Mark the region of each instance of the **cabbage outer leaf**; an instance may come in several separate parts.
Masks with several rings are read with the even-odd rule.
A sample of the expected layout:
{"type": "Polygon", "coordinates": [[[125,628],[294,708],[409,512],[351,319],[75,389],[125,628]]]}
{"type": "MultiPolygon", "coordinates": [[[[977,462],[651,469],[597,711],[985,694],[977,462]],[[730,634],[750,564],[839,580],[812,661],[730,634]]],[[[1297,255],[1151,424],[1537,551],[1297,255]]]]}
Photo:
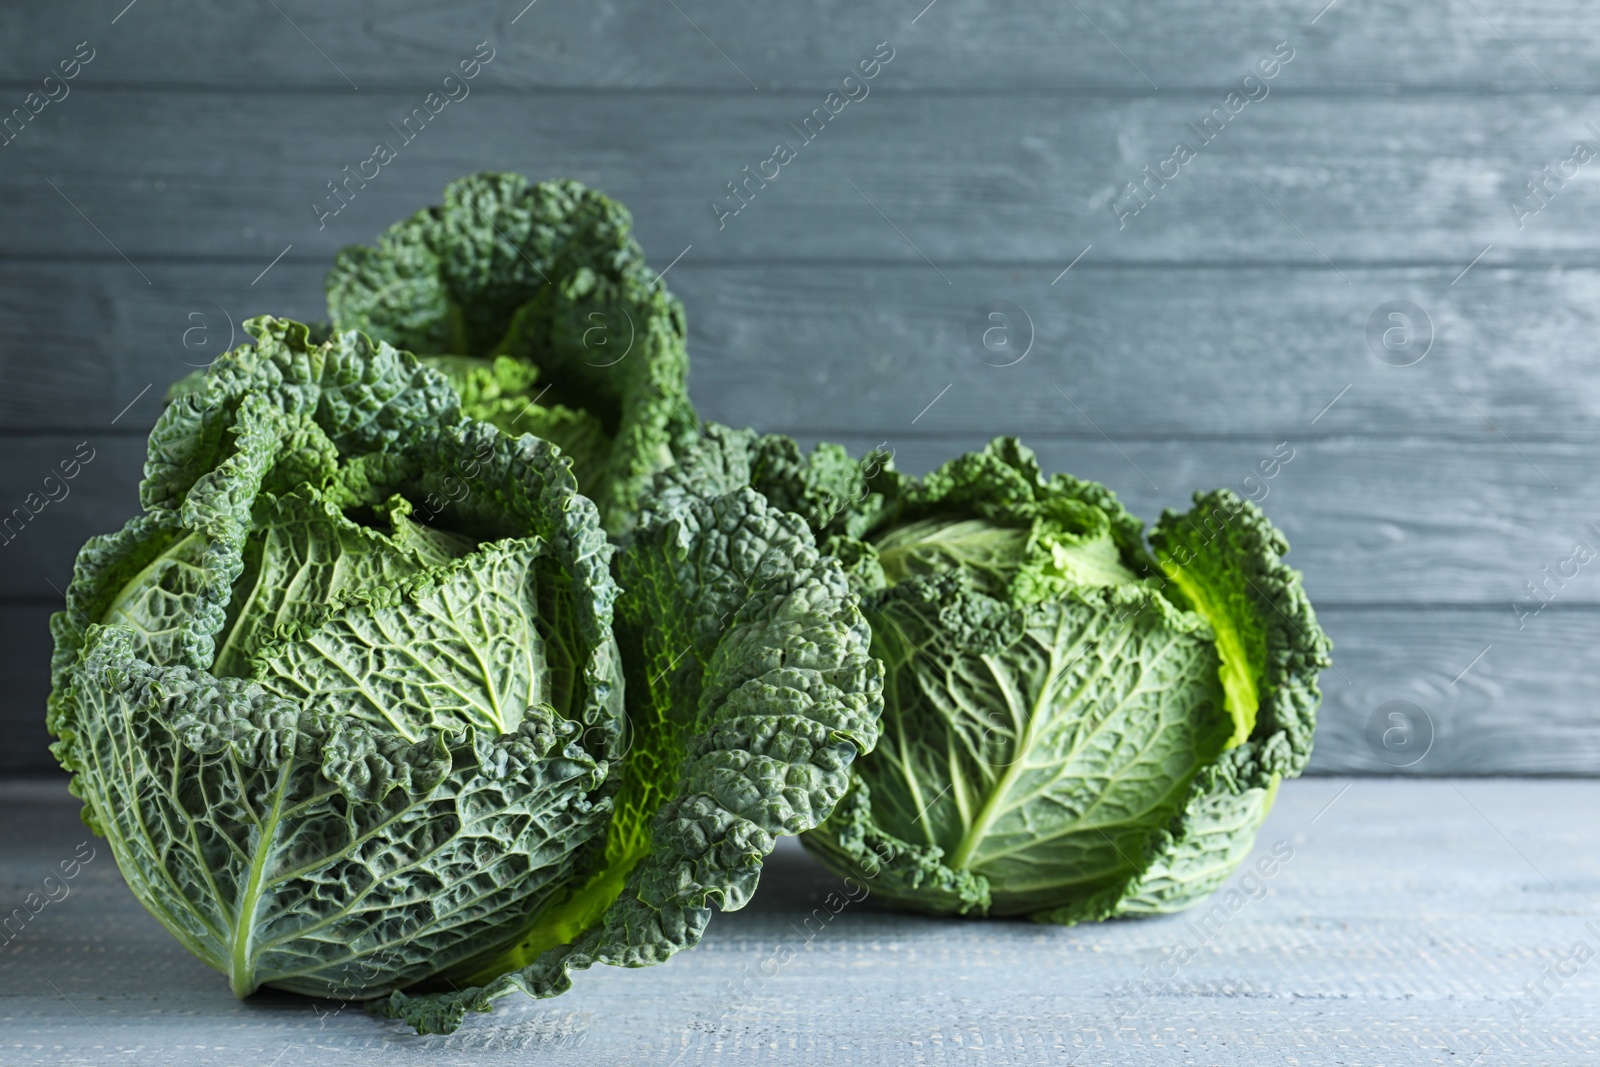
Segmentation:
{"type": "MultiPolygon", "coordinates": [[[[1181,811],[1194,776],[1221,753],[1229,732],[1210,629],[1203,620],[1127,589],[1067,596],[1016,610],[954,579],[917,577],[898,583],[872,604],[873,651],[884,659],[888,676],[882,743],[856,770],[873,801],[872,818],[889,840],[915,846],[914,867],[937,848],[945,866],[934,882],[958,885],[965,874],[982,887],[977,899],[962,894],[929,907],[919,893],[896,897],[893,881],[884,884],[886,895],[925,910],[971,911],[981,898],[984,912],[1062,922],[1104,917],[1151,863],[1151,846],[1181,811]]],[[[870,872],[871,857],[858,854],[847,870],[870,872]]],[[[893,870],[901,850],[890,844],[888,865],[893,870]]],[[[831,822],[807,842],[831,837],[831,822]]],[[[823,856],[840,855],[840,847],[823,845],[823,856]]]]}
{"type": "Polygon", "coordinates": [[[1331,644],[1318,623],[1298,572],[1283,562],[1289,543],[1256,506],[1226,489],[1196,494],[1190,512],[1166,511],[1150,536],[1163,568],[1184,598],[1199,608],[1216,629],[1235,727],[1230,749],[1199,780],[1183,816],[1161,848],[1158,860],[1120,908],[1122,914],[1166,913],[1187,908],[1220,886],[1248,853],[1283,778],[1298,775],[1309,760],[1320,693],[1318,674],[1331,664],[1331,644]]]}
{"type": "Polygon", "coordinates": [[[606,528],[619,535],[631,528],[639,500],[652,475],[672,464],[671,439],[697,423],[687,398],[686,326],[682,306],[646,265],[625,207],[574,181],[531,183],[516,174],[483,173],[462,178],[447,187],[443,203],[392,225],[373,246],[350,246],[340,252],[327,278],[328,309],[336,330],[356,329],[427,358],[451,377],[468,414],[517,435],[530,432],[555,442],[572,457],[580,489],[598,503],[606,528]]]}
{"type": "MultiPolygon", "coordinates": [[[[1214,669],[1195,658],[1185,667],[1210,676],[1192,682],[1213,689],[1213,714],[1191,723],[1185,744],[1200,764],[1178,760],[1180,793],[1163,793],[1164,824],[1151,817],[1143,847],[1119,841],[1120,867],[1101,866],[1102,879],[1072,903],[1033,914],[1054,921],[1178,910],[1216,889],[1248,852],[1282,778],[1299,773],[1309,756],[1319,694],[1317,678],[1331,647],[1315,618],[1297,572],[1282,562],[1288,543],[1255,506],[1224,490],[1196,496],[1193,512],[1165,514],[1146,545],[1143,527],[1105,487],[1061,474],[1045,480],[1031,452],[1009,437],[956,459],[921,480],[905,477],[880,453],[853,463],[839,446],[822,445],[805,457],[791,439],[710,425],[677,445],[679,465],[659,476],[651,507],[669,509],[685,498],[749,484],[805,517],[863,592],[877,652],[892,665],[886,690],[885,741],[872,756],[857,763],[850,792],[826,825],[803,840],[836,869],[875,879],[874,889],[910,907],[975,915],[1016,909],[984,874],[964,866],[979,850],[964,847],[980,787],[997,780],[990,767],[1011,757],[998,743],[1016,738],[1016,696],[991,678],[1040,675],[972,645],[967,656],[940,654],[940,639],[992,640],[1009,632],[1005,607],[1036,629],[1041,605],[1060,602],[1069,616],[1093,615],[1092,598],[1136,596],[1119,614],[1134,623],[1117,629],[1131,640],[1158,619],[1203,618],[1214,669]],[[953,569],[971,588],[945,587],[938,609],[905,620],[901,587],[953,569]],[[934,803],[911,830],[904,825],[916,795],[934,803]],[[1217,746],[1214,722],[1223,722],[1223,746],[1217,746]]],[[[1008,872],[1025,889],[1041,879],[1008,872]]],[[[1006,648],[1046,648],[1036,637],[1006,648]]],[[[1101,772],[1114,779],[1116,757],[1101,772]]]]}
{"type": "Polygon", "coordinates": [[[755,889],[762,861],[780,834],[800,834],[822,822],[847,789],[851,761],[875,742],[882,697],[882,668],[868,653],[870,634],[839,564],[819,553],[805,524],[745,489],[693,502],[643,528],[618,560],[622,583],[618,629],[627,668],[630,745],[607,844],[607,866],[627,878],[603,916],[568,944],[550,945],[539,937],[517,946],[481,970],[470,986],[447,993],[392,996],[383,1009],[427,1033],[453,1030],[467,1011],[487,1011],[492,1000],[516,989],[543,998],[568,989],[572,972],[598,963],[637,966],[658,962],[699,941],[714,908],[742,908],[755,889]]]}
{"type": "Polygon", "coordinates": [[[107,837],[126,880],[147,908],[242,996],[263,984],[320,995],[367,1000],[502,950],[603,855],[624,739],[610,553],[593,504],[577,494],[567,461],[549,444],[464,419],[449,384],[410,356],[352,333],[317,347],[299,324],[259,318],[246,324],[258,344],[228,354],[166,410],[151,435],[140,516],[81,551],[65,610],[51,619],[56,643],[48,725],[90,827],[107,837]]]}
{"type": "Polygon", "coordinates": [[[155,667],[135,657],[133,635],[127,628],[91,626],[76,670],[75,790],[92,829],[109,839],[123,876],[144,905],[197,957],[226,974],[240,997],[264,984],[309,995],[354,1000],[381,996],[516,938],[524,915],[536,913],[560,891],[578,853],[603,834],[610,801],[598,798],[606,772],[576,741],[581,728],[544,705],[532,707],[515,730],[500,735],[470,727],[451,733],[430,730],[414,741],[348,716],[277,697],[249,680],[217,677],[183,666],[155,667]]]}

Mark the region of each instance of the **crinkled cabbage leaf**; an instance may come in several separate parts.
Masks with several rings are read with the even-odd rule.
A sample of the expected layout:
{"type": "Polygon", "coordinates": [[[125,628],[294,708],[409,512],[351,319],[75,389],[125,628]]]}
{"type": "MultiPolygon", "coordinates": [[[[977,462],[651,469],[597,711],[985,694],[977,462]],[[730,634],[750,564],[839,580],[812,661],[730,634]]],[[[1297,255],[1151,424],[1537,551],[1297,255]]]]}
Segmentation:
{"type": "Polygon", "coordinates": [[[83,548],[56,635],[49,724],[89,826],[107,838],[130,889],[179,940],[245,995],[261,986],[372,1003],[426,1031],[446,1031],[514,988],[544,997],[566,989],[571,971],[596,962],[650,964],[698,941],[713,909],[741,906],[776,835],[813,828],[845,793],[851,760],[874,741],[882,684],[856,598],[836,561],[818,553],[808,527],[744,488],[648,527],[615,563],[593,503],[577,492],[569,461],[549,442],[465,418],[446,379],[408,355],[352,331],[315,346],[299,324],[261,318],[246,325],[258,342],[219,359],[199,386],[174,399],[151,434],[139,517],[83,548]]]}
{"type": "Polygon", "coordinates": [[[533,183],[515,174],[482,173],[458,179],[446,188],[444,202],[394,224],[371,246],[349,246],[340,252],[326,282],[329,314],[335,330],[357,329],[416,354],[449,376],[468,415],[514,434],[531,433],[555,442],[572,459],[580,490],[598,503],[606,527],[617,535],[631,528],[640,493],[655,473],[671,464],[671,438],[696,423],[686,392],[687,363],[684,309],[645,262],[625,207],[573,180],[533,183]]]}
{"type": "Polygon", "coordinates": [[[851,793],[805,844],[836,870],[872,879],[875,893],[905,906],[935,913],[1017,915],[1057,922],[1179,910],[1216,889],[1248,852],[1282,777],[1299,773],[1309,756],[1322,670],[1330,648],[1295,572],[1282,562],[1289,545],[1256,506],[1225,490],[1197,495],[1190,513],[1166,512],[1145,543],[1143,527],[1105,487],[1060,474],[1046,479],[1029,449],[1005,437],[920,479],[904,476],[879,452],[856,462],[839,446],[823,444],[807,457],[791,439],[712,425],[678,442],[679,465],[659,478],[646,513],[669,512],[688,500],[747,484],[805,518],[860,591],[886,677],[882,741],[853,769],[851,793]]]}

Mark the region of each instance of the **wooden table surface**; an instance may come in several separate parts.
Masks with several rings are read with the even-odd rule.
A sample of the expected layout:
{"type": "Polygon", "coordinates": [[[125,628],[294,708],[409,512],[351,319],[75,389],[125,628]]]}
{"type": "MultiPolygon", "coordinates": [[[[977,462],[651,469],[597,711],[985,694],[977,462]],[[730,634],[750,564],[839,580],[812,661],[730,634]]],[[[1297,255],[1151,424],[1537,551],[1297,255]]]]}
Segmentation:
{"type": "Polygon", "coordinates": [[[1266,879],[1233,882],[1203,910],[1178,917],[1060,929],[1021,923],[936,920],[881,911],[870,898],[806,925],[836,881],[787,838],[769,863],[760,891],[744,911],[715,917],[703,945],[660,966],[638,970],[602,968],[577,976],[573,991],[550,1002],[510,998],[451,1037],[422,1037],[353,1008],[273,993],[236,1002],[222,978],[188,955],[123,888],[105,844],[89,836],[59,781],[0,784],[0,903],[13,908],[84,841],[97,850],[61,900],[33,915],[0,951],[0,1063],[165,1065],[610,1063],[1091,1064],[1594,1064],[1600,1046],[1600,859],[1595,848],[1600,783],[1569,780],[1422,780],[1317,778],[1287,783],[1258,843],[1257,857],[1287,856],[1266,879]]]}

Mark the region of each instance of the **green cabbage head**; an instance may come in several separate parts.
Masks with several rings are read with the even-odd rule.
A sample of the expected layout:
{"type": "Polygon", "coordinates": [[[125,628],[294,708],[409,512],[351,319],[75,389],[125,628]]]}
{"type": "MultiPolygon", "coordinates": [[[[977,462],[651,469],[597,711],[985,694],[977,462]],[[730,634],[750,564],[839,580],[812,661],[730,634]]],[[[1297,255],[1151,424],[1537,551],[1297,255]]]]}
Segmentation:
{"type": "Polygon", "coordinates": [[[1281,561],[1289,545],[1256,506],[1225,490],[1196,495],[1191,512],[1164,514],[1146,542],[1143,527],[1105,487],[1060,473],[1046,479],[1029,449],[1004,437],[921,478],[903,477],[881,453],[856,464],[841,447],[824,444],[805,457],[791,439],[711,426],[703,441],[684,440],[680,466],[662,477],[651,506],[664,512],[733,484],[755,485],[776,505],[805,516],[860,591],[886,677],[882,741],[853,767],[851,791],[831,817],[803,840],[830,868],[866,879],[880,898],[931,913],[1016,916],[1061,923],[1183,909],[1217,888],[1249,851],[1281,779],[1305,767],[1330,648],[1295,572],[1281,561]]]}
{"type": "Polygon", "coordinates": [[[262,986],[374,1004],[426,1031],[448,1031],[504,993],[559,994],[590,963],[652,964],[699,940],[713,907],[738,908],[749,896],[776,835],[813,828],[846,791],[850,761],[873,742],[882,681],[855,598],[836,562],[819,554],[805,525],[746,489],[703,501],[638,533],[635,546],[615,561],[593,503],[577,493],[569,460],[549,443],[466,418],[445,378],[408,355],[352,331],[315,346],[300,324],[261,318],[246,324],[257,343],[226,355],[166,409],[151,435],[138,517],[83,547],[63,612],[57,614],[49,724],[90,828],[107,838],[126,882],[146,908],[242,997],[262,986]]]}
{"type": "Polygon", "coordinates": [[[687,396],[686,326],[682,305],[647,266],[624,206],[573,180],[533,183],[516,174],[481,173],[450,182],[442,203],[391,225],[372,246],[350,246],[340,252],[326,280],[329,317],[336,331],[356,329],[418,355],[450,378],[468,415],[517,435],[529,432],[556,443],[571,460],[580,490],[597,502],[606,528],[616,535],[630,530],[639,496],[655,473],[671,464],[671,437],[696,424],[687,396]]]}

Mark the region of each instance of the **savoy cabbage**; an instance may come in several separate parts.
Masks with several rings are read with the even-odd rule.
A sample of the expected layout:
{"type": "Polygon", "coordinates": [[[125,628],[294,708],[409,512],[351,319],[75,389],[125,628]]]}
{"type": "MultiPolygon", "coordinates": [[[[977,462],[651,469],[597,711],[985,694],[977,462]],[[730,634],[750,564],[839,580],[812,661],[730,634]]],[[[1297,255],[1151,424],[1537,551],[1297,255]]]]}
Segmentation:
{"type": "Polygon", "coordinates": [[[747,900],[776,835],[812,829],[845,793],[851,760],[875,741],[882,671],[868,654],[869,632],[838,562],[819,554],[808,527],[746,487],[691,502],[644,528],[619,556],[558,448],[466,417],[445,378],[407,354],[351,331],[314,345],[303,325],[268,318],[246,324],[257,343],[225,355],[168,406],[151,434],[139,516],[82,549],[64,611],[55,615],[49,724],[89,826],[107,838],[128,885],[152,914],[243,996],[262,986],[371,1003],[425,1031],[448,1031],[507,991],[553,996],[590,963],[652,964],[698,941],[714,906],[735,909],[747,900]]]}
{"type": "Polygon", "coordinates": [[[342,249],[326,279],[328,310],[334,330],[356,329],[415,354],[450,377],[468,415],[513,434],[531,433],[557,444],[572,461],[580,490],[597,502],[608,531],[624,533],[651,476],[671,463],[670,439],[696,422],[686,392],[685,320],[682,305],[646,265],[625,207],[573,180],[534,183],[516,174],[481,173],[450,183],[442,203],[389,226],[374,245],[342,249]]]}
{"type": "Polygon", "coordinates": [[[852,578],[873,631],[872,652],[886,665],[885,702],[880,745],[853,765],[851,790],[829,819],[803,839],[834,870],[873,878],[874,892],[906,907],[938,913],[1027,917],[1061,923],[1185,908],[1216,888],[1248,852],[1282,778],[1299,773],[1309,756],[1322,669],[1330,649],[1296,573],[1281,561],[1289,545],[1256,506],[1225,490],[1196,494],[1191,512],[1166,512],[1149,536],[1106,487],[1061,474],[1046,479],[1031,451],[1004,437],[919,479],[896,472],[890,456],[874,453],[858,464],[840,446],[823,444],[806,457],[790,438],[713,426],[678,443],[679,466],[659,476],[646,514],[670,514],[701,496],[753,485],[779,507],[801,514],[852,578]]]}
{"type": "Polygon", "coordinates": [[[684,309],[645,263],[625,208],[579,184],[483,173],[451,183],[441,204],[391,226],[373,246],[343,249],[326,279],[331,332],[267,317],[245,324],[255,340],[176,385],[150,439],[138,517],[85,545],[53,633],[52,748],[139,901],[242,997],[262,986],[358,1001],[426,1032],[448,1032],[504,994],[558,995],[590,964],[649,965],[699,941],[713,910],[742,907],[778,834],[797,834],[834,871],[868,877],[880,897],[924,912],[1068,922],[1181,909],[1216,888],[1246,854],[1282,780],[1305,767],[1329,648],[1278,532],[1255,505],[1218,490],[1146,530],[1103,485],[1044,472],[1027,448],[1007,437],[914,479],[877,452],[858,462],[836,444],[804,454],[790,438],[700,424],[688,402],[684,309]]]}

